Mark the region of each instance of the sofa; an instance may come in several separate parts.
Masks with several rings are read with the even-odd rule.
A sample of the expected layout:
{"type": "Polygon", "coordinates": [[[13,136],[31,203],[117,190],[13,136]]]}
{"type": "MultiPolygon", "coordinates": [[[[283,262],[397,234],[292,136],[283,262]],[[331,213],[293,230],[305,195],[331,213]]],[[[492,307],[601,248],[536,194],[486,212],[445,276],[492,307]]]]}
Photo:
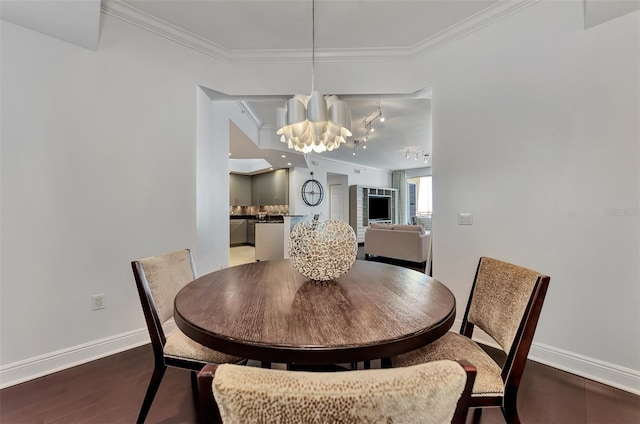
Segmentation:
{"type": "Polygon", "coordinates": [[[419,225],[409,225],[391,224],[373,223],[365,232],[364,252],[366,257],[372,255],[418,263],[422,263],[428,261],[430,257],[431,240],[430,233],[425,231],[423,226],[419,225]]]}

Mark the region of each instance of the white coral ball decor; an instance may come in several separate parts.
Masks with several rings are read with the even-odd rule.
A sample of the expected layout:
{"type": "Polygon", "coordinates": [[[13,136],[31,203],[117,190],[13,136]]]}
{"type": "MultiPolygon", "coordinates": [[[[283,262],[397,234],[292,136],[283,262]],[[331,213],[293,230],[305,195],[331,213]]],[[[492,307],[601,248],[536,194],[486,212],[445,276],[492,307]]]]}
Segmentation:
{"type": "Polygon", "coordinates": [[[331,220],[321,222],[315,221],[298,223],[293,229],[290,236],[289,253],[293,267],[301,274],[315,281],[327,281],[338,277],[349,270],[356,258],[358,247],[355,234],[351,226],[342,221],[331,220]]]}

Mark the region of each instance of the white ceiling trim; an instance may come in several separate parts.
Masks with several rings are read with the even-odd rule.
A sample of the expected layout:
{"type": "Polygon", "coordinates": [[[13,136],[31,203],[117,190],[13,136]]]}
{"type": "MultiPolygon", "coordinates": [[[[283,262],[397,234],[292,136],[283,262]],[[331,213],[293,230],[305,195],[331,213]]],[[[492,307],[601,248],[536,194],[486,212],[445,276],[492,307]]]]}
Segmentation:
{"type": "MultiPolygon", "coordinates": [[[[308,62],[310,57],[310,49],[299,50],[291,49],[230,50],[170,23],[160,19],[118,0],[106,0],[102,2],[101,10],[104,14],[121,20],[226,63],[281,63],[308,62]]],[[[451,42],[466,36],[498,20],[508,16],[538,2],[540,0],[503,0],[448,28],[408,48],[327,49],[316,49],[316,62],[346,62],[411,61],[451,42]]]]}
{"type": "Polygon", "coordinates": [[[219,60],[226,62],[231,52],[216,44],[183,29],[179,27],[117,0],[107,0],[102,2],[101,7],[101,12],[106,15],[114,17],[140,28],[185,46],[219,60]]]}
{"type": "Polygon", "coordinates": [[[495,22],[520,11],[536,3],[541,0],[503,0],[488,8],[484,9],[469,17],[449,27],[418,43],[412,48],[414,57],[422,56],[445,45],[458,39],[462,38],[495,22]]]}

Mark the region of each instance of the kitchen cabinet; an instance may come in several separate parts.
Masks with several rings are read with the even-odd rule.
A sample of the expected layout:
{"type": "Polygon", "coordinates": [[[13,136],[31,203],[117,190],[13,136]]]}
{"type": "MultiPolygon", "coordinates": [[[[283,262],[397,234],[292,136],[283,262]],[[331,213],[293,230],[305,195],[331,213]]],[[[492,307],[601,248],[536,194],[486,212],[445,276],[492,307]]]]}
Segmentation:
{"type": "Polygon", "coordinates": [[[247,219],[230,219],[230,245],[238,245],[247,243],[247,219]]]}
{"type": "Polygon", "coordinates": [[[248,219],[247,224],[247,244],[255,246],[255,227],[257,220],[253,219],[248,219]]]}
{"type": "Polygon", "coordinates": [[[247,175],[235,174],[229,174],[229,206],[248,206],[252,205],[252,177],[247,175]]]}
{"type": "Polygon", "coordinates": [[[255,175],[251,177],[251,197],[252,205],[256,206],[269,205],[283,205],[288,204],[288,194],[289,190],[288,179],[288,169],[281,169],[270,172],[255,175]]]}

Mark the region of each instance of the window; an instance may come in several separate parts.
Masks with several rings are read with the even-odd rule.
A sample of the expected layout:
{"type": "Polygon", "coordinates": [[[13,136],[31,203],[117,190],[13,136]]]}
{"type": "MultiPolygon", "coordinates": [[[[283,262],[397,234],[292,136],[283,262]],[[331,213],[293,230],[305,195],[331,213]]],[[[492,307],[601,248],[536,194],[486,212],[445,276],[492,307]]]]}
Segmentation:
{"type": "Polygon", "coordinates": [[[409,202],[410,222],[415,222],[418,220],[413,218],[426,215],[431,216],[433,210],[432,201],[432,176],[423,176],[425,177],[408,178],[407,181],[409,185],[409,202]]]}

